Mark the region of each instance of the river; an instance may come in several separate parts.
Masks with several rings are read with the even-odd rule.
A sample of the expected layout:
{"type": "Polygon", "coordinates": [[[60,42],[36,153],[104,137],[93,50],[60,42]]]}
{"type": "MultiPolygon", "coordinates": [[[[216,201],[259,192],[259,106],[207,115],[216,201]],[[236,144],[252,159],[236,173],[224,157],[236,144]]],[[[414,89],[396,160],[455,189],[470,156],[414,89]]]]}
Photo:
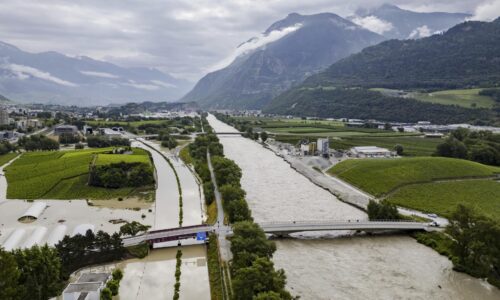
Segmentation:
{"type": "MultiPolygon", "coordinates": [[[[451,261],[407,236],[373,236],[349,237],[350,232],[331,233],[331,236],[348,235],[329,239],[307,239],[313,234],[306,234],[303,238],[278,240],[274,261],[277,267],[285,269],[288,279],[287,287],[295,295],[299,295],[303,299],[500,299],[500,290],[478,279],[453,271],[451,261]]],[[[333,195],[312,183],[306,178],[295,171],[282,159],[256,142],[239,136],[220,136],[226,157],[234,160],[241,168],[243,172],[241,183],[247,194],[247,200],[256,222],[327,219],[358,219],[367,218],[365,213],[336,199],[333,195]]],[[[234,132],[235,129],[217,120],[212,114],[207,119],[216,132],[234,132]]]]}

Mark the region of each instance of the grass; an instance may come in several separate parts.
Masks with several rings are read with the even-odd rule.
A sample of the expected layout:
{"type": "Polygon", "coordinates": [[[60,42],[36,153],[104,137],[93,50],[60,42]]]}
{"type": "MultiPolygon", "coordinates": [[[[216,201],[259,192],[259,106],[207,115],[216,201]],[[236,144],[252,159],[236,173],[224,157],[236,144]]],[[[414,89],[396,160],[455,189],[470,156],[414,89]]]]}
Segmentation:
{"type": "Polygon", "coordinates": [[[500,222],[500,182],[492,180],[466,180],[464,181],[428,183],[405,186],[398,190],[386,199],[394,204],[415,209],[426,212],[430,212],[449,217],[454,210],[457,204],[466,203],[473,206],[481,213],[500,222]]]}
{"type": "Polygon", "coordinates": [[[448,90],[440,91],[429,93],[420,93],[416,92],[410,93],[410,97],[414,98],[420,101],[448,105],[456,105],[468,108],[470,108],[474,106],[478,108],[492,108],[495,102],[491,97],[487,96],[482,96],[478,94],[482,89],[460,89],[458,90],[448,90]]]}
{"type": "MultiPolygon", "coordinates": [[[[20,158],[6,168],[5,172],[8,182],[7,197],[13,199],[90,199],[106,199],[125,196],[131,193],[132,189],[107,189],[87,186],[87,179],[90,165],[94,159],[95,155],[105,155],[100,163],[109,162],[116,160],[105,153],[111,151],[113,148],[103,148],[101,149],[91,149],[68,151],[55,151],[33,152],[24,153],[20,158]]],[[[117,154],[116,157],[124,157],[141,156],[149,161],[148,155],[121,155],[117,154]]]]}
{"type": "Polygon", "coordinates": [[[183,161],[186,165],[191,165],[193,164],[193,160],[189,152],[189,145],[184,146],[179,152],[179,156],[183,161]]]}
{"type": "Polygon", "coordinates": [[[96,165],[105,165],[115,163],[125,162],[126,163],[140,163],[151,164],[151,162],[149,157],[150,156],[137,154],[138,155],[116,154],[98,154],[97,156],[96,165]]]}
{"type": "Polygon", "coordinates": [[[209,205],[207,207],[207,224],[214,225],[217,220],[217,209],[216,202],[214,201],[209,205]]]}
{"type": "Polygon", "coordinates": [[[416,158],[386,159],[352,159],[344,161],[331,168],[328,172],[344,180],[377,197],[386,194],[399,187],[407,184],[429,182],[440,179],[479,177],[491,176],[496,173],[500,173],[500,168],[496,167],[483,165],[475,162],[450,158],[436,157],[418,157],[416,158]]]}
{"type": "Polygon", "coordinates": [[[141,259],[145,257],[149,254],[149,244],[145,243],[142,243],[137,245],[128,247],[126,248],[130,255],[131,254],[133,256],[141,259]]]}
{"type": "Polygon", "coordinates": [[[207,247],[207,263],[209,275],[210,291],[212,300],[223,300],[223,277],[222,270],[220,262],[216,235],[210,233],[209,240],[207,247]]]}
{"type": "Polygon", "coordinates": [[[11,160],[18,156],[18,153],[8,153],[6,154],[0,155],[0,166],[2,166],[11,160]]]}

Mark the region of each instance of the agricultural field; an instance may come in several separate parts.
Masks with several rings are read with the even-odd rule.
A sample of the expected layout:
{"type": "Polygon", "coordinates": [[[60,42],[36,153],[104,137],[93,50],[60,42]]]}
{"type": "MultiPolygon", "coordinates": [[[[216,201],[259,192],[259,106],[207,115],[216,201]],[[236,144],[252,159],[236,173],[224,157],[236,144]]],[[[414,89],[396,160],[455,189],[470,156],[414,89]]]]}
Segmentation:
{"type": "Polygon", "coordinates": [[[95,162],[96,165],[104,165],[118,163],[122,162],[129,163],[143,163],[151,165],[151,160],[150,160],[148,152],[142,149],[136,148],[131,155],[123,154],[122,155],[118,154],[109,154],[101,153],[97,154],[97,158],[95,162]]]}
{"type": "Polygon", "coordinates": [[[428,183],[405,186],[399,189],[389,196],[387,200],[394,204],[422,211],[436,213],[448,217],[454,210],[457,204],[464,203],[470,204],[483,214],[500,222],[500,182],[493,180],[465,180],[459,181],[428,183]]]}
{"type": "Polygon", "coordinates": [[[149,157],[146,152],[136,151],[135,155],[107,154],[114,148],[103,148],[101,149],[92,149],[68,151],[57,151],[31,152],[25,153],[12,164],[5,169],[5,174],[8,182],[7,197],[13,199],[48,199],[52,198],[63,199],[78,199],[87,198],[91,199],[95,196],[120,194],[120,196],[131,191],[124,191],[114,190],[113,193],[108,192],[96,191],[100,188],[89,187],[86,180],[82,180],[83,177],[88,178],[89,167],[94,159],[101,160],[101,164],[122,161],[125,157],[134,156],[133,160],[138,161],[149,161],[149,157]],[[100,155],[104,155],[103,157],[99,158],[100,155]]]}
{"type": "Polygon", "coordinates": [[[465,160],[440,157],[417,157],[415,158],[385,159],[352,159],[341,162],[330,169],[328,173],[338,177],[377,197],[382,196],[400,187],[410,184],[430,182],[437,180],[452,179],[478,178],[491,176],[500,173],[500,168],[481,164],[465,160]]]}
{"type": "Polygon", "coordinates": [[[0,156],[0,166],[2,166],[14,158],[18,155],[20,155],[17,153],[9,153],[1,155],[0,156]]]}
{"type": "Polygon", "coordinates": [[[478,94],[482,89],[460,89],[458,90],[447,90],[428,93],[412,92],[408,94],[410,97],[420,101],[448,105],[456,105],[468,108],[476,107],[477,108],[492,108],[495,102],[491,97],[487,96],[483,96],[478,94]]]}

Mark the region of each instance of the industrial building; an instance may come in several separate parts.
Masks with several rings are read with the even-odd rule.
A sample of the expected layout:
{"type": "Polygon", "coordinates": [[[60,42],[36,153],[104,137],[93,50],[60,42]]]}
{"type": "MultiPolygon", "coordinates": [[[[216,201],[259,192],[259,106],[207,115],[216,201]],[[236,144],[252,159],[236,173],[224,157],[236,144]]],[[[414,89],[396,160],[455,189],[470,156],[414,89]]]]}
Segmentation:
{"type": "Polygon", "coordinates": [[[328,158],[329,156],[329,139],[327,138],[321,138],[317,140],[317,146],[318,154],[323,157],[328,158]]]}
{"type": "Polygon", "coordinates": [[[8,125],[10,124],[9,115],[8,111],[4,109],[0,109],[0,125],[8,125]]]}
{"type": "Polygon", "coordinates": [[[76,126],[72,125],[59,125],[54,129],[54,133],[55,135],[68,134],[76,134],[78,133],[78,129],[76,126]]]}
{"type": "Polygon", "coordinates": [[[383,148],[375,146],[358,146],[360,147],[355,147],[351,148],[350,152],[357,157],[371,158],[374,157],[389,157],[393,156],[393,152],[385,148],[383,148]]]}
{"type": "Polygon", "coordinates": [[[105,286],[107,282],[111,279],[111,274],[107,273],[83,273],[77,281],[77,282],[69,284],[63,292],[63,300],[99,300],[101,291],[105,286]]]}

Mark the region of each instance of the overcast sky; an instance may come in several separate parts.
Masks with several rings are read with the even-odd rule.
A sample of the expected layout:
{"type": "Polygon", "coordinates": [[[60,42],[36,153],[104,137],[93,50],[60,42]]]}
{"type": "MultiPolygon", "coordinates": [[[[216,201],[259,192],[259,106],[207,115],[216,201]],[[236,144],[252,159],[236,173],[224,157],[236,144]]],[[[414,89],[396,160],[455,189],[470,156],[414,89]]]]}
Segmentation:
{"type": "Polygon", "coordinates": [[[342,16],[351,15],[359,7],[365,8],[386,3],[392,3],[404,8],[419,11],[467,12],[474,14],[476,19],[487,20],[495,18],[500,12],[500,0],[327,0],[66,0],[0,0],[0,41],[8,42],[30,52],[39,52],[52,50],[71,55],[83,55],[116,63],[123,66],[139,66],[154,67],[178,77],[196,80],[234,55],[235,48],[241,43],[262,32],[271,24],[292,12],[307,14],[322,12],[332,12],[342,16]]]}

